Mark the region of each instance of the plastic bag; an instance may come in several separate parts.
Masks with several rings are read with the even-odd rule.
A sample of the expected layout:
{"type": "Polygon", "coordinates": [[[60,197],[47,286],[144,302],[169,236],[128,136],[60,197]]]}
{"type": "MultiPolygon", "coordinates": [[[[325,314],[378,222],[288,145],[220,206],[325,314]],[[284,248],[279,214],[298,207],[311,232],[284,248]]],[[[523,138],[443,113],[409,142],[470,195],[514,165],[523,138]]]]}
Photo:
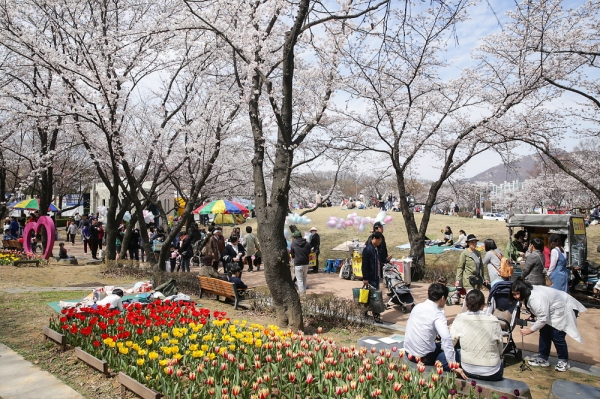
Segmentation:
{"type": "Polygon", "coordinates": [[[359,294],[359,298],[358,302],[360,303],[367,304],[369,301],[369,291],[370,290],[361,288],[359,294]]]}

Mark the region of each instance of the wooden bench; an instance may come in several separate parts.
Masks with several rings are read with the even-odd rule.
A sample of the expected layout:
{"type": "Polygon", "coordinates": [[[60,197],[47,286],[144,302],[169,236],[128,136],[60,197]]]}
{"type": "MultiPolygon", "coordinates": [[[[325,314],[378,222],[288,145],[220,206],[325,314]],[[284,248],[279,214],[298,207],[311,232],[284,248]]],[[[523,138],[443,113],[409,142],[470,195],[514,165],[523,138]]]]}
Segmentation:
{"type": "Polygon", "coordinates": [[[240,299],[238,292],[234,283],[206,276],[198,276],[200,289],[199,296],[201,299],[204,293],[208,293],[216,295],[218,301],[220,296],[234,300],[234,309],[238,310],[237,309],[240,299]]]}
{"type": "Polygon", "coordinates": [[[23,251],[23,247],[22,243],[17,240],[4,240],[2,242],[3,244],[3,248],[8,250],[12,250],[23,251]]]}
{"type": "Polygon", "coordinates": [[[33,260],[22,260],[16,261],[12,264],[16,267],[27,266],[34,266],[39,267],[40,261],[35,259],[31,259],[33,260]]]}

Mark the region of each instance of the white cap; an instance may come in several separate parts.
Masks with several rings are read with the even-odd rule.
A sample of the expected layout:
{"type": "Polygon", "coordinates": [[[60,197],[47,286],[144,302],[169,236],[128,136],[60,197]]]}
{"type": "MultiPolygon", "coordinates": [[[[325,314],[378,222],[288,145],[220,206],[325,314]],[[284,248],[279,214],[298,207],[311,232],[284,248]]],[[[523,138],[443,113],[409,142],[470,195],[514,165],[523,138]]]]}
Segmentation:
{"type": "Polygon", "coordinates": [[[313,226],[310,230],[311,231],[317,231],[317,228],[313,226]]]}

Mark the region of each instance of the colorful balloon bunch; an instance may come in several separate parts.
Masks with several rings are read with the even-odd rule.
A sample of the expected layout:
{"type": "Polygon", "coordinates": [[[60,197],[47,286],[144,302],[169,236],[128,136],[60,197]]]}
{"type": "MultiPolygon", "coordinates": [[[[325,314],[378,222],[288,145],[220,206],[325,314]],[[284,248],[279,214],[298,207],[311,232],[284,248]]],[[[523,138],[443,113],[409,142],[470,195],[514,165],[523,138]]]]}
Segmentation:
{"type": "Polygon", "coordinates": [[[392,222],[393,218],[392,216],[386,216],[386,211],[380,211],[375,218],[358,216],[356,213],[348,214],[346,219],[333,216],[330,216],[328,221],[326,222],[326,226],[331,229],[335,228],[338,229],[345,229],[354,226],[358,232],[363,232],[367,227],[367,225],[372,225],[376,222],[382,222],[387,224],[392,222]]]}
{"type": "Polygon", "coordinates": [[[289,251],[291,244],[291,231],[288,226],[291,225],[306,225],[310,224],[312,220],[305,216],[301,216],[297,213],[291,213],[287,215],[285,222],[284,235],[287,242],[287,247],[289,251]]]}

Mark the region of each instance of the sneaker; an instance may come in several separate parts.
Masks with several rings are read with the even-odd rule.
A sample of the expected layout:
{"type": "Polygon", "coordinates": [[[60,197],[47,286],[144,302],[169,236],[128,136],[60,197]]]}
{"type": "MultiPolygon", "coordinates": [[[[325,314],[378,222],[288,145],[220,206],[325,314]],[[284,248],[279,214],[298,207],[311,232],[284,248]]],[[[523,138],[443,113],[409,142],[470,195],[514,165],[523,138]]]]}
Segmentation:
{"type": "Polygon", "coordinates": [[[556,364],[555,370],[559,372],[565,372],[571,368],[570,364],[566,361],[558,361],[557,366],[556,364]]]}
{"type": "Polygon", "coordinates": [[[257,267],[256,271],[260,271],[260,267],[257,267]]]}
{"type": "Polygon", "coordinates": [[[549,367],[550,365],[548,361],[540,358],[532,358],[534,359],[530,359],[528,362],[529,365],[535,367],[549,367]]]}

